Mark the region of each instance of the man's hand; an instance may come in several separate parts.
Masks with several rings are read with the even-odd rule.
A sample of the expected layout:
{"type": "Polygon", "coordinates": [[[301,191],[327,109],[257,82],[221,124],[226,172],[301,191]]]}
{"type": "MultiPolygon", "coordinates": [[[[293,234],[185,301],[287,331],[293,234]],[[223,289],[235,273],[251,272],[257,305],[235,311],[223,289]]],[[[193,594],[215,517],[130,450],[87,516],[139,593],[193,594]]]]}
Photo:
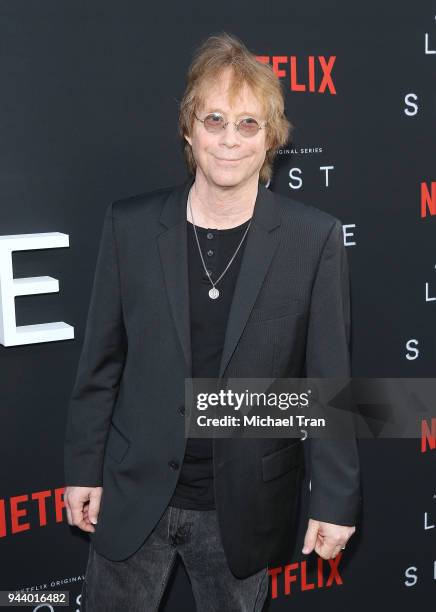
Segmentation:
{"type": "Polygon", "coordinates": [[[335,558],[355,531],[355,527],[345,526],[309,519],[308,526],[304,541],[304,546],[302,550],[303,554],[308,554],[315,549],[316,553],[324,559],[335,558]]]}
{"type": "Polygon", "coordinates": [[[100,504],[103,491],[103,487],[67,486],[64,493],[64,502],[66,507],[67,517],[67,521],[69,525],[77,526],[84,531],[91,532],[95,532],[95,528],[100,508],[100,504]]]}

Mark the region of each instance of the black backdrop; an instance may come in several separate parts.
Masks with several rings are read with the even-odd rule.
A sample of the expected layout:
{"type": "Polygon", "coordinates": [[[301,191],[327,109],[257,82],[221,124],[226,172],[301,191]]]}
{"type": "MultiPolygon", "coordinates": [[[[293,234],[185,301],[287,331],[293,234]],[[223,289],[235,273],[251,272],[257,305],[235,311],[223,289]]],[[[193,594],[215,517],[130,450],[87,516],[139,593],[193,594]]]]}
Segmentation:
{"type": "MultiPolygon", "coordinates": [[[[177,135],[177,102],[181,97],[192,52],[206,36],[224,30],[238,35],[257,56],[288,58],[277,66],[286,88],[286,114],[296,127],[293,142],[279,154],[271,189],[316,206],[340,218],[348,234],[346,242],[351,273],[353,320],[353,376],[431,377],[435,374],[436,250],[435,87],[436,65],[436,4],[429,1],[411,2],[356,3],[316,1],[295,2],[203,3],[88,2],[3,0],[0,4],[1,137],[0,142],[1,236],[58,232],[69,236],[69,247],[14,251],[12,257],[14,278],[48,276],[59,280],[59,292],[15,297],[16,325],[63,321],[74,327],[74,339],[18,345],[0,343],[1,405],[0,519],[1,589],[28,587],[70,590],[71,610],[80,610],[80,592],[88,551],[87,536],[68,526],[62,505],[63,479],[63,441],[66,413],[82,342],[104,210],[111,200],[183,181],[186,173],[177,135]],[[319,57],[332,62],[331,85],[319,92],[323,73],[319,57]],[[308,62],[315,61],[315,91],[308,91],[308,62]]],[[[307,486],[305,482],[297,544],[289,561],[298,580],[285,595],[282,571],[278,579],[278,596],[270,602],[272,612],[296,608],[364,611],[390,604],[398,610],[429,609],[434,598],[436,574],[436,506],[435,451],[421,452],[419,439],[401,440],[360,440],[365,502],[363,516],[338,566],[342,584],[305,589],[300,580],[305,557],[301,552],[306,525],[307,486]]],[[[194,603],[184,567],[179,563],[163,606],[166,612],[193,611],[194,603]]],[[[7,247],[0,254],[0,306],[3,319],[8,298],[4,283],[8,258],[7,247]]],[[[316,578],[315,554],[308,563],[308,582],[316,578]]],[[[324,561],[325,580],[331,573],[324,561]]]]}

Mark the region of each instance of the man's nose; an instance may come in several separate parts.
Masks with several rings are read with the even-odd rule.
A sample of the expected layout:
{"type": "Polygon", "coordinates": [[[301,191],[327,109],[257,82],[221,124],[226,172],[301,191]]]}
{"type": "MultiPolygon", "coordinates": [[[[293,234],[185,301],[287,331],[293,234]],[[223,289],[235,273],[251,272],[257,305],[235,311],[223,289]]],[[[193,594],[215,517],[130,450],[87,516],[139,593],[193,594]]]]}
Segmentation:
{"type": "Polygon", "coordinates": [[[228,123],[226,127],[222,131],[220,142],[229,146],[234,146],[240,144],[240,136],[234,124],[228,123]]]}

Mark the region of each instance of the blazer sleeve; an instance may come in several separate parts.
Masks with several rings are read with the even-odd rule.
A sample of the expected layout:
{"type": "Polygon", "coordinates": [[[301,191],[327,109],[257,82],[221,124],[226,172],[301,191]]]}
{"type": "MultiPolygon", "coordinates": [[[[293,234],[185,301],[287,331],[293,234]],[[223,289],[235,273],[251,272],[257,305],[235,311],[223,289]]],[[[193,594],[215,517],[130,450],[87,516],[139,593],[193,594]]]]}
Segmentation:
{"type": "MultiPolygon", "coordinates": [[[[335,219],[323,248],[312,291],[306,350],[306,377],[311,378],[351,378],[350,350],[350,300],[349,271],[346,251],[343,241],[342,223],[335,219]]],[[[309,438],[310,471],[311,487],[308,514],[309,518],[341,525],[354,526],[360,509],[361,498],[360,485],[360,468],[357,441],[354,434],[341,438],[309,438]]]]}
{"type": "Polygon", "coordinates": [[[87,318],[83,345],[78,365],[76,377],[69,403],[64,448],[64,471],[66,486],[102,486],[102,470],[105,444],[127,352],[127,338],[123,320],[119,269],[113,217],[113,202],[106,210],[100,242],[87,318]]]}

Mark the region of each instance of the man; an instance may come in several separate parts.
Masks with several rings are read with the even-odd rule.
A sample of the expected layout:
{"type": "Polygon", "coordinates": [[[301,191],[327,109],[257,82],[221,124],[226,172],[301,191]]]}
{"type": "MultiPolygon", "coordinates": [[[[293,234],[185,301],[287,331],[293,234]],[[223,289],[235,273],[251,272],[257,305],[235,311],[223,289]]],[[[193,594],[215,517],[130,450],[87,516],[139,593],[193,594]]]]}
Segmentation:
{"type": "MultiPolygon", "coordinates": [[[[180,108],[179,126],[190,176],[185,183],[118,201],[107,207],[83,347],[69,410],[65,449],[66,503],[68,522],[92,534],[82,602],[87,611],[157,610],[177,555],[181,556],[191,582],[198,611],[260,611],[268,593],[268,566],[287,561],[304,459],[302,441],[294,439],[185,439],[185,378],[290,377],[348,377],[350,373],[348,270],[340,221],[327,213],[271,192],[264,186],[270,179],[276,149],[286,143],[291,125],[285,117],[282,86],[270,67],[259,63],[238,38],[225,34],[206,39],[190,66],[186,90],[180,108]]],[[[355,440],[312,440],[309,518],[303,553],[314,551],[327,560],[336,556],[353,533],[360,499],[358,454],[355,440]]]]}

